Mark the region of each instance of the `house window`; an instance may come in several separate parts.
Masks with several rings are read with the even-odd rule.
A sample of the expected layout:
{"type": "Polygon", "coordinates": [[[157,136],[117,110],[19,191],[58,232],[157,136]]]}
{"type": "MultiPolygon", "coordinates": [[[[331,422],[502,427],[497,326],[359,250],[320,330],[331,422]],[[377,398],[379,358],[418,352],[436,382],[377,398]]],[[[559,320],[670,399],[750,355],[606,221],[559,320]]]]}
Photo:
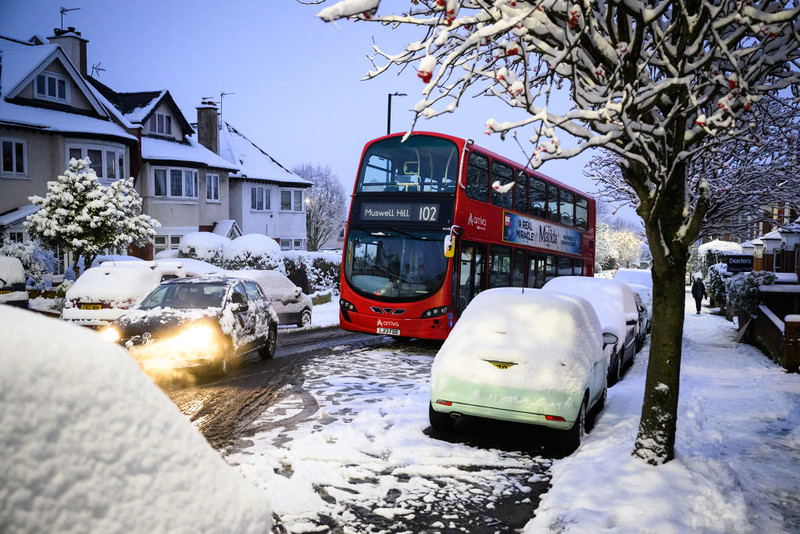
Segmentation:
{"type": "Polygon", "coordinates": [[[66,77],[48,72],[41,72],[36,79],[36,87],[35,94],[37,98],[47,100],[63,103],[69,103],[69,91],[66,77]]]}
{"type": "Polygon", "coordinates": [[[209,201],[220,201],[219,192],[219,175],[215,174],[210,174],[206,173],[206,199],[209,201]]]}
{"type": "Polygon", "coordinates": [[[153,168],[154,196],[159,197],[186,198],[194,199],[198,198],[198,172],[195,170],[168,168],[153,168]]]}
{"type": "Polygon", "coordinates": [[[281,190],[281,211],[292,211],[303,212],[303,195],[302,190],[281,190]]]}
{"type": "Polygon", "coordinates": [[[171,122],[171,116],[159,113],[155,113],[150,117],[149,124],[149,129],[151,133],[163,134],[166,135],[172,135],[171,122]]]}
{"type": "Polygon", "coordinates": [[[67,159],[82,159],[88,157],[90,160],[90,168],[94,170],[99,179],[108,182],[124,177],[124,156],[125,150],[122,146],[98,144],[93,144],[89,145],[81,144],[69,143],[67,147],[67,159]]]}
{"type": "Polygon", "coordinates": [[[2,163],[2,175],[22,176],[26,176],[26,141],[17,139],[2,139],[0,142],[0,160],[2,163]]]}
{"type": "Polygon", "coordinates": [[[154,238],[154,254],[167,250],[177,250],[180,246],[182,235],[156,235],[154,238]]]}
{"type": "Polygon", "coordinates": [[[24,232],[20,231],[9,231],[7,234],[9,243],[24,243],[24,232]]]}
{"type": "Polygon", "coordinates": [[[302,240],[300,239],[296,239],[294,240],[293,241],[293,246],[295,250],[302,250],[302,240]]]}
{"type": "Polygon", "coordinates": [[[282,239],[281,238],[280,243],[281,250],[291,250],[292,244],[292,240],[286,239],[282,239]]]}
{"type": "Polygon", "coordinates": [[[251,189],[251,210],[258,211],[264,211],[270,209],[270,198],[269,191],[266,187],[260,186],[253,186],[251,189]]]}

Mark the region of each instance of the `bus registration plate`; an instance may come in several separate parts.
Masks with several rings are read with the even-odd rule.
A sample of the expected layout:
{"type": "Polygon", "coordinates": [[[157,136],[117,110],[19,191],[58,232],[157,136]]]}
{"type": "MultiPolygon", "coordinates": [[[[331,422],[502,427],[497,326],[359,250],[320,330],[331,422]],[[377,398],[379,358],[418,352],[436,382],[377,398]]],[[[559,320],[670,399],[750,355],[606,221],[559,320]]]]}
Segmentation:
{"type": "Polygon", "coordinates": [[[400,329],[378,327],[376,330],[376,333],[379,334],[391,335],[395,335],[399,336],[400,334],[400,329]]]}

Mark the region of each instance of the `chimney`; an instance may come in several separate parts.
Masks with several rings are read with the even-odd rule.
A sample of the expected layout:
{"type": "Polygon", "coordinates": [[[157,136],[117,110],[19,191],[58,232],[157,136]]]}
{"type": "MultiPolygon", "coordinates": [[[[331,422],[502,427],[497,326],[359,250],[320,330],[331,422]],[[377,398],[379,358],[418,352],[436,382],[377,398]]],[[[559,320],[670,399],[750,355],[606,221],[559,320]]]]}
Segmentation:
{"type": "Polygon", "coordinates": [[[197,122],[198,142],[216,154],[219,154],[218,135],[218,110],[216,105],[209,100],[204,100],[197,108],[197,122]]]}
{"type": "Polygon", "coordinates": [[[87,68],[87,40],[81,37],[81,33],[76,31],[74,27],[69,27],[65,30],[54,27],[54,35],[48,38],[49,43],[59,45],[65,53],[71,60],[82,76],[86,77],[88,73],[87,68]]]}

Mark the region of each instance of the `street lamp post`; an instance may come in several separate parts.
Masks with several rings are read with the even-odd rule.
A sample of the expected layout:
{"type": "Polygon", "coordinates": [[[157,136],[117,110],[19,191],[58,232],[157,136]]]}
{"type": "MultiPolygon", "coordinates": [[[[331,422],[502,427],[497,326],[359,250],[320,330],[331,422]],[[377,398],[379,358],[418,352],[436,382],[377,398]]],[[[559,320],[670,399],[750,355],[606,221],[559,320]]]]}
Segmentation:
{"type": "Polygon", "coordinates": [[[404,93],[400,93],[396,92],[397,93],[392,93],[388,94],[387,118],[387,135],[391,134],[391,104],[393,96],[408,96],[404,93]]]}

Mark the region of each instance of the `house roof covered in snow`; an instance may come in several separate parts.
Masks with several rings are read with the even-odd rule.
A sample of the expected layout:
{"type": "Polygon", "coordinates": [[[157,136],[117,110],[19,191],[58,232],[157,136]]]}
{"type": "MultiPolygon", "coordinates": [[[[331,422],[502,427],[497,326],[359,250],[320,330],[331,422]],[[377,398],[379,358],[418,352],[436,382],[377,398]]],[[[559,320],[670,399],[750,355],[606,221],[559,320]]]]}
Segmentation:
{"type": "Polygon", "coordinates": [[[221,121],[219,132],[219,152],[221,157],[239,167],[239,171],[230,175],[231,179],[238,179],[265,182],[298,187],[311,187],[312,183],[287,169],[269,154],[254,143],[243,134],[226,122],[221,121]]]}
{"type": "Polygon", "coordinates": [[[94,89],[87,83],[61,48],[56,45],[32,45],[13,39],[0,36],[0,123],[51,132],[100,135],[135,141],[136,137],[127,133],[124,128],[110,119],[113,115],[94,89]],[[91,111],[77,112],[66,106],[55,106],[48,102],[22,97],[24,90],[32,85],[38,75],[54,63],[58,63],[67,73],[71,81],[91,107],[91,111]]]}
{"type": "Polygon", "coordinates": [[[199,164],[209,167],[231,171],[236,171],[237,167],[201,145],[193,138],[187,137],[185,143],[163,139],[148,137],[142,137],[141,142],[142,158],[151,162],[174,163],[192,163],[199,164]]]}
{"type": "Polygon", "coordinates": [[[92,86],[110,102],[124,117],[128,121],[137,125],[142,125],[147,121],[159,105],[163,103],[168,106],[181,124],[183,131],[188,134],[193,133],[193,129],[175,102],[168,90],[129,92],[117,92],[93,77],[86,77],[92,86]]]}

